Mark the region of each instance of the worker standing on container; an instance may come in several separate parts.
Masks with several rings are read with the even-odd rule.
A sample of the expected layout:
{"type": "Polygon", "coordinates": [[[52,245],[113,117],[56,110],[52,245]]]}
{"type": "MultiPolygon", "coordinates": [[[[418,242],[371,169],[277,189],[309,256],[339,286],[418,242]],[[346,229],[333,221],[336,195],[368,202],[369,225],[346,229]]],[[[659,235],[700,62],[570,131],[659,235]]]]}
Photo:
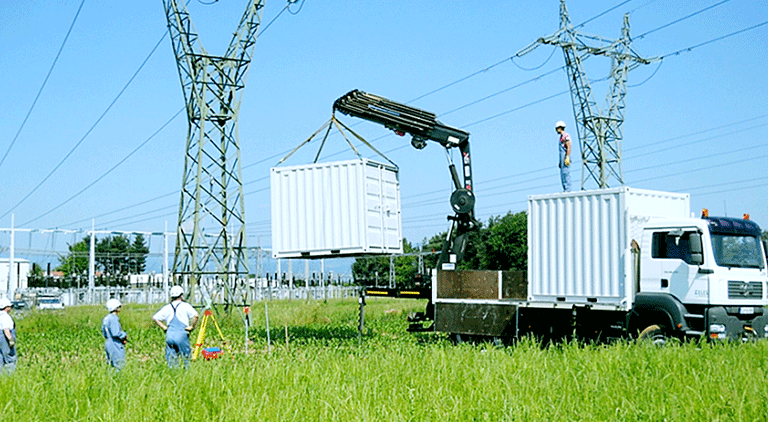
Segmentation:
{"type": "Polygon", "coordinates": [[[15,371],[17,358],[15,345],[16,339],[15,323],[9,313],[11,306],[11,301],[4,297],[0,299],[0,374],[6,372],[10,375],[15,371]]]}
{"type": "Polygon", "coordinates": [[[111,366],[119,371],[124,366],[126,358],[125,348],[124,346],[127,342],[127,334],[122,328],[118,315],[121,309],[121,302],[113,297],[106,302],[106,307],[109,313],[103,318],[102,325],[102,333],[105,339],[105,349],[107,360],[111,366]]]}
{"type": "Polygon", "coordinates": [[[198,320],[198,312],[189,304],[183,301],[183,290],[181,286],[176,285],[170,289],[171,302],[159,310],[153,317],[153,321],[166,332],[166,359],[170,368],[178,367],[180,359],[182,359],[186,368],[188,366],[191,353],[191,347],[189,338],[189,334],[194,328],[198,320]]]}
{"type": "Polygon", "coordinates": [[[571,190],[570,167],[571,141],[570,135],[564,130],[566,126],[565,122],[561,121],[558,121],[555,126],[556,131],[559,135],[559,165],[561,176],[561,181],[564,192],[568,192],[571,190]]]}

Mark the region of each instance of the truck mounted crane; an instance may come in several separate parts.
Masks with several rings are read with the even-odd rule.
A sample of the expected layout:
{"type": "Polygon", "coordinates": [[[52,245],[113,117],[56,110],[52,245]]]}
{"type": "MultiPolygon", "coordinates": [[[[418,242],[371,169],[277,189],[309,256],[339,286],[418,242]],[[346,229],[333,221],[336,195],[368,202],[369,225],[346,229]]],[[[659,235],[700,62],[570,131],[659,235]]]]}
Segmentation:
{"type": "MultiPolygon", "coordinates": [[[[402,137],[407,133],[412,136],[411,143],[413,147],[420,150],[426,147],[428,141],[436,142],[444,147],[450,160],[450,150],[457,147],[460,152],[463,175],[463,184],[453,162],[448,163],[454,188],[449,201],[455,214],[447,217],[451,224],[442,244],[440,255],[435,270],[455,270],[456,266],[463,258],[471,232],[478,229],[481,224],[475,219],[474,212],[475,199],[472,180],[471,159],[468,132],[444,124],[438,121],[434,113],[426,111],[358,90],[353,90],[336,100],[333,107],[334,111],[380,124],[402,137]]],[[[434,320],[434,306],[432,300],[432,290],[431,286],[414,289],[367,289],[366,294],[380,296],[394,296],[429,300],[425,311],[409,315],[410,331],[430,331],[434,329],[434,323],[425,329],[421,322],[434,320]]]]}
{"type": "Polygon", "coordinates": [[[609,341],[622,338],[647,339],[660,345],[670,340],[700,339],[743,342],[768,338],[768,267],[765,244],[760,241],[762,230],[746,215],[741,219],[709,216],[705,211],[700,219],[691,216],[689,194],[646,190],[627,187],[528,196],[527,272],[456,269],[456,264],[462,259],[470,231],[480,226],[474,217],[474,199],[467,132],[437,122],[434,114],[358,91],[353,91],[335,101],[334,110],[381,124],[399,134],[411,133],[413,146],[420,150],[429,141],[439,142],[447,150],[456,147],[462,152],[465,184],[461,184],[454,164],[449,166],[455,187],[450,203],[455,211],[429,291],[426,313],[410,316],[410,331],[434,331],[448,333],[455,342],[479,340],[505,344],[530,335],[544,342],[574,339],[589,341],[609,341]],[[421,321],[434,322],[424,330],[421,321]]]}

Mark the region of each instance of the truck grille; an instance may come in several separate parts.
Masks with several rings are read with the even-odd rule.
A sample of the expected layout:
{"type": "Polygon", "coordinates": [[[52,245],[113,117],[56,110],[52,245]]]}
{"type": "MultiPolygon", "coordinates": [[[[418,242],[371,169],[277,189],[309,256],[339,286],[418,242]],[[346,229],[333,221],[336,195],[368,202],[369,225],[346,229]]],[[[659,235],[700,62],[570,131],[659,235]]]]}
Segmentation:
{"type": "Polygon", "coordinates": [[[728,295],[729,299],[748,299],[763,298],[763,282],[747,282],[730,280],[728,283],[728,295]]]}

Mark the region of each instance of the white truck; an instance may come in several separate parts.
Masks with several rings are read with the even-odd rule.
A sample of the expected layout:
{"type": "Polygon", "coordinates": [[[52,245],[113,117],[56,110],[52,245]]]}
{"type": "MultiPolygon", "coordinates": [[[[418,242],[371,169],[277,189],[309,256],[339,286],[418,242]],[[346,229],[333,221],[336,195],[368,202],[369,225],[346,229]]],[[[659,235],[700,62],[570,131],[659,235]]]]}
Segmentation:
{"type": "Polygon", "coordinates": [[[438,271],[433,278],[431,303],[435,330],[449,333],[457,341],[478,337],[505,340],[533,335],[545,341],[576,337],[589,340],[639,337],[662,343],[672,338],[697,338],[747,340],[768,337],[768,276],[765,250],[758,225],[747,219],[691,216],[689,194],[622,188],[532,196],[528,199],[528,274],[499,271],[438,271]]]}

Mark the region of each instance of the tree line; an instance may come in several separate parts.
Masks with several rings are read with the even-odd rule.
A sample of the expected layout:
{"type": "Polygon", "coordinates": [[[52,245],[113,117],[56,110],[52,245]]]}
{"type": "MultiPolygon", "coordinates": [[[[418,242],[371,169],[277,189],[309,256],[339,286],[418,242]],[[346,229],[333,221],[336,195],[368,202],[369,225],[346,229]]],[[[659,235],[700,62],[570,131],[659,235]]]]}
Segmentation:
{"type": "MultiPolygon", "coordinates": [[[[100,274],[95,280],[96,286],[109,285],[126,286],[129,282],[128,274],[139,274],[144,272],[146,268],[146,260],[149,250],[143,234],[137,234],[132,241],[125,235],[111,236],[96,240],[94,255],[96,269],[100,274]]],[[[63,288],[76,287],[83,283],[83,279],[87,279],[90,255],[90,236],[86,236],[80,241],[74,244],[68,244],[68,253],[59,256],[59,265],[53,269],[64,273],[61,278],[54,280],[50,275],[46,276],[48,269],[43,269],[39,264],[33,263],[28,280],[29,287],[58,287],[63,288]]]]}
{"type": "MultiPolygon", "coordinates": [[[[502,216],[493,216],[477,230],[471,233],[464,258],[456,267],[460,269],[491,270],[508,270],[525,271],[527,267],[527,212],[509,213],[502,216]]],[[[419,280],[418,255],[421,254],[425,268],[435,268],[447,232],[442,232],[422,242],[421,250],[417,249],[407,239],[403,239],[404,254],[393,258],[396,284],[399,287],[411,286],[415,280],[419,280]]],[[[390,258],[385,256],[357,258],[352,266],[352,274],[356,281],[371,285],[387,285],[389,280],[390,258]]]]}

